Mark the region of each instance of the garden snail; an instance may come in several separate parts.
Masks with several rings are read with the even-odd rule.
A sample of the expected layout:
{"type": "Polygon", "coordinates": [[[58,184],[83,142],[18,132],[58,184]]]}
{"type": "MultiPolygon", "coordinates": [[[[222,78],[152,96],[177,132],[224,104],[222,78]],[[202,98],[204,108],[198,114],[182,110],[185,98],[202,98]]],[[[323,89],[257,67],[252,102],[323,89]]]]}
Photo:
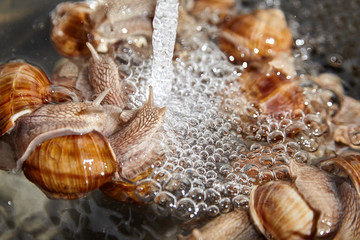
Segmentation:
{"type": "Polygon", "coordinates": [[[86,45],[87,41],[91,43],[98,52],[108,52],[109,46],[122,40],[129,40],[133,42],[138,46],[143,45],[143,41],[147,46],[147,41],[151,38],[152,32],[151,17],[153,13],[155,5],[155,1],[149,1],[143,2],[139,5],[137,2],[129,1],[119,1],[108,0],[104,1],[94,1],[66,2],[58,5],[51,15],[53,26],[51,33],[51,39],[55,47],[60,54],[69,57],[78,57],[90,55],[90,52],[86,45]]]}
{"type": "Polygon", "coordinates": [[[152,91],[150,86],[149,100],[143,107],[136,111],[131,111],[130,117],[118,107],[110,105],[99,105],[106,92],[92,102],[76,103],[66,103],[54,105],[45,105],[32,113],[19,119],[14,130],[16,144],[19,153],[18,168],[23,167],[25,175],[39,186],[49,197],[70,199],[80,197],[97,188],[111,179],[116,169],[121,177],[131,179],[147,169],[156,158],[153,136],[160,126],[166,109],[153,106],[152,91]]]}
{"type": "MultiPolygon", "coordinates": [[[[149,88],[149,98],[146,104],[138,110],[126,110],[116,105],[100,104],[109,92],[110,88],[100,93],[96,99],[90,102],[65,102],[53,104],[46,104],[53,101],[53,88],[46,75],[38,68],[26,63],[14,62],[2,66],[1,77],[2,89],[8,90],[2,96],[2,104],[5,110],[2,124],[3,128],[2,133],[10,132],[13,138],[18,157],[17,164],[17,169],[23,168],[26,177],[35,183],[51,198],[62,198],[71,199],[83,196],[92,190],[111,180],[115,171],[125,178],[131,178],[146,170],[156,158],[154,143],[151,139],[160,126],[165,112],[165,108],[158,108],[153,105],[152,87],[149,88]],[[143,155],[139,156],[140,151],[143,155]]],[[[117,94],[124,94],[123,90],[117,94]]],[[[117,71],[116,68],[109,71],[117,71]]]]}
{"type": "Polygon", "coordinates": [[[284,52],[290,52],[292,43],[292,35],[290,30],[287,26],[284,14],[279,9],[266,9],[262,10],[258,10],[250,14],[241,15],[234,17],[229,21],[222,24],[218,39],[220,49],[225,52],[228,57],[232,56],[234,63],[240,63],[245,61],[254,60],[271,57],[284,52]]]}
{"type": "Polygon", "coordinates": [[[52,85],[45,73],[40,68],[25,62],[17,61],[19,62],[11,62],[0,65],[0,79],[1,93],[0,100],[1,114],[0,127],[1,135],[11,131],[16,120],[23,115],[30,113],[42,105],[48,103],[53,102],[72,101],[75,95],[68,91],[63,91],[63,88],[52,85]]]}

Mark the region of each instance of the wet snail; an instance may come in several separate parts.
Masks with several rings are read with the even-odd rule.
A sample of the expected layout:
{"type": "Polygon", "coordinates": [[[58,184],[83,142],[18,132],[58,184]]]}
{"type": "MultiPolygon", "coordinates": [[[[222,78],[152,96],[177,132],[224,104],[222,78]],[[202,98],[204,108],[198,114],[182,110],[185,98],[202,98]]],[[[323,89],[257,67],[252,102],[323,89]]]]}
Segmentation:
{"type": "Polygon", "coordinates": [[[84,1],[72,3],[70,2],[65,2],[58,5],[51,15],[53,26],[51,33],[51,39],[55,47],[60,54],[69,57],[80,57],[90,55],[90,51],[86,45],[87,41],[93,44],[95,49],[100,52],[107,52],[110,46],[118,41],[127,39],[133,42],[137,46],[147,46],[152,34],[151,18],[155,7],[155,1],[149,1],[139,4],[138,1],[121,1],[108,0],[104,1],[84,1]]]}
{"type": "MultiPolygon", "coordinates": [[[[166,108],[158,108],[154,106],[152,87],[149,88],[149,97],[144,106],[136,110],[126,110],[121,106],[106,104],[100,105],[111,90],[110,88],[100,93],[96,99],[90,102],[68,102],[52,104],[46,104],[50,99],[50,81],[39,69],[25,63],[10,63],[3,66],[3,69],[14,68],[8,75],[7,71],[2,71],[1,79],[5,86],[9,85],[13,82],[18,85],[20,78],[22,87],[15,88],[16,94],[5,95],[2,99],[5,105],[10,101],[9,112],[4,111],[4,132],[10,133],[13,137],[15,146],[18,154],[17,169],[23,169],[26,177],[37,185],[51,198],[72,199],[81,197],[111,180],[115,172],[121,177],[131,179],[149,167],[156,156],[153,136],[160,128],[166,108]],[[46,83],[44,90],[37,86],[44,82],[46,83]],[[23,82],[28,83],[36,88],[27,88],[23,82]],[[25,106],[17,107],[18,102],[25,106]],[[24,73],[24,64],[28,70],[24,73]],[[13,72],[19,73],[20,77],[13,72]]],[[[105,75],[101,75],[102,79],[96,79],[105,84],[110,79],[105,75]]],[[[117,95],[125,92],[118,90],[117,95]]]]}
{"type": "MultiPolygon", "coordinates": [[[[359,208],[358,155],[346,157],[338,146],[338,141],[356,147],[356,128],[346,128],[354,135],[345,134],[341,127],[357,126],[356,120],[346,121],[339,115],[349,103],[338,85],[330,88],[321,81],[308,81],[297,76],[288,54],[289,48],[277,50],[275,38],[273,49],[267,49],[267,45],[246,46],[252,51],[256,48],[260,52],[242,59],[237,62],[225,57],[216,44],[223,44],[217,38],[212,42],[196,36],[202,34],[195,15],[199,8],[185,16],[195,23],[186,33],[195,37],[183,41],[184,35],[178,37],[174,65],[177,74],[169,96],[168,117],[162,126],[165,109],[154,106],[152,87],[144,106],[133,107],[126,80],[133,81],[138,90],[145,86],[150,61],[143,59],[140,63],[132,65],[123,55],[134,57],[131,52],[138,46],[124,47],[122,38],[106,40],[104,50],[91,38],[98,34],[104,19],[92,18],[95,10],[104,18],[107,26],[113,26],[119,32],[116,1],[105,1],[109,6],[92,9],[89,4],[84,8],[74,5],[94,22],[79,30],[90,34],[80,40],[87,56],[66,59],[59,63],[53,76],[55,85],[63,85],[79,96],[76,101],[49,104],[43,102],[14,120],[15,125],[9,132],[15,141],[19,159],[18,167],[51,198],[73,199],[86,195],[89,191],[99,188],[105,195],[125,203],[150,204],[156,214],[178,218],[193,229],[191,237],[215,239],[278,239],[329,238],[347,236],[357,237],[359,220],[355,209],[359,208]],[[125,79],[119,69],[123,66],[129,67],[129,72],[146,70],[142,77],[125,79]],[[218,57],[209,64],[203,64],[214,55],[218,57]],[[345,137],[339,140],[333,136],[345,137]],[[110,10],[104,14],[103,8],[110,10]]],[[[229,41],[243,40],[268,27],[259,16],[256,31],[249,27],[250,34],[245,36],[233,37],[229,41]]],[[[195,1],[200,6],[208,4],[216,7],[220,1],[195,1]]],[[[262,10],[262,14],[282,16],[277,10],[262,10]]],[[[148,6],[136,4],[134,10],[143,11],[148,6]]],[[[223,27],[237,16],[232,16],[221,23],[223,27]]],[[[245,54],[249,52],[236,45],[234,49],[245,54]]],[[[235,1],[226,1],[225,12],[235,1]]],[[[140,14],[146,21],[152,13],[140,14]]],[[[254,20],[255,13],[245,15],[254,20]]],[[[135,18],[126,23],[139,20],[135,11],[135,18]]],[[[225,31],[217,25],[213,27],[220,31],[225,31]]],[[[63,14],[72,17],[70,11],[63,14]]]]}

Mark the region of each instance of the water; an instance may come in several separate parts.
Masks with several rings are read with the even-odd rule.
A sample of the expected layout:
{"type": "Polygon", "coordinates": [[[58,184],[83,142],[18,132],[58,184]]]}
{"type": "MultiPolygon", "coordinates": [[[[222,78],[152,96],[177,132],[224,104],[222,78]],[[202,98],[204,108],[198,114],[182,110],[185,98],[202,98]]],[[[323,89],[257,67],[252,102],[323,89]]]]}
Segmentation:
{"type": "Polygon", "coordinates": [[[175,43],[178,14],[178,0],[158,0],[153,21],[153,28],[154,28],[152,37],[153,53],[153,57],[151,77],[149,84],[153,87],[156,103],[160,105],[166,103],[166,99],[170,93],[174,76],[172,61],[175,43]]]}

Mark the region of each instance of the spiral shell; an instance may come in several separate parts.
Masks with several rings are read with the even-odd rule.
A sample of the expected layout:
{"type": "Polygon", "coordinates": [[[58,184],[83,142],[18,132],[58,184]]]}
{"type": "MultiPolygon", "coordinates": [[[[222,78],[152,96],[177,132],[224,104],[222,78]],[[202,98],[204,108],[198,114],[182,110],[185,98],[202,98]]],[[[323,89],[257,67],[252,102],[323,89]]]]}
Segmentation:
{"type": "Polygon", "coordinates": [[[314,234],[314,230],[313,226],[316,219],[315,213],[308,204],[294,188],[289,183],[281,181],[274,181],[258,187],[255,187],[251,193],[250,206],[250,214],[254,223],[262,233],[270,239],[296,239],[311,238],[314,234]]]}
{"type": "Polygon", "coordinates": [[[258,10],[250,14],[246,14],[237,16],[222,25],[221,28],[218,40],[220,48],[229,56],[233,57],[234,62],[242,62],[266,57],[270,57],[276,54],[290,51],[292,43],[292,35],[290,30],[287,25],[283,11],[276,9],[267,9],[265,10],[258,10]]]}
{"type": "Polygon", "coordinates": [[[299,89],[299,85],[297,80],[293,78],[290,78],[280,72],[273,71],[266,73],[262,73],[250,71],[243,74],[243,84],[242,88],[247,99],[250,101],[256,102],[262,108],[265,113],[274,113],[283,111],[287,111],[299,109],[303,110],[305,106],[304,104],[305,100],[301,90],[299,89]]]}
{"type": "Polygon", "coordinates": [[[94,10],[90,5],[90,3],[84,2],[78,2],[74,3],[70,2],[66,2],[58,5],[51,15],[53,27],[51,33],[51,40],[54,46],[59,53],[65,56],[72,57],[85,56],[90,54],[89,50],[86,45],[86,42],[91,42],[90,35],[91,32],[94,27],[94,24],[91,19],[90,15],[94,10]]]}
{"type": "Polygon", "coordinates": [[[84,196],[89,192],[99,187],[110,180],[116,169],[115,161],[115,157],[105,137],[96,130],[87,134],[81,135],[71,135],[53,138],[45,141],[32,152],[23,165],[24,174],[27,178],[38,186],[49,198],[62,199],[75,199],[84,196]]]}
{"type": "Polygon", "coordinates": [[[51,90],[50,86],[51,84],[45,73],[39,68],[24,62],[9,62],[11,63],[4,64],[0,66],[0,84],[1,88],[0,97],[0,130],[2,135],[12,129],[17,118],[37,108],[41,105],[50,101],[51,95],[51,90]]]}
{"type": "Polygon", "coordinates": [[[192,15],[196,17],[205,18],[211,20],[223,20],[230,15],[232,15],[235,11],[236,1],[234,0],[196,0],[192,1],[189,1],[187,8],[188,8],[192,15]],[[214,13],[216,17],[218,18],[214,18],[214,13]]]}
{"type": "Polygon", "coordinates": [[[338,156],[328,159],[325,160],[319,163],[319,167],[324,170],[330,172],[335,175],[337,175],[343,177],[349,177],[351,180],[359,196],[360,196],[360,155],[352,154],[351,155],[345,156],[338,156]]]}

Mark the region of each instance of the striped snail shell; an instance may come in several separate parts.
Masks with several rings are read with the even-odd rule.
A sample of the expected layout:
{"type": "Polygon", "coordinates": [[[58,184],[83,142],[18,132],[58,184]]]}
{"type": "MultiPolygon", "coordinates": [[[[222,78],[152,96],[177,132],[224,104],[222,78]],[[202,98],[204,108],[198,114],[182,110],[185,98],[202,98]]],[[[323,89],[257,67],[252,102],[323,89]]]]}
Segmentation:
{"type": "Polygon", "coordinates": [[[2,135],[11,130],[14,126],[16,119],[23,115],[31,112],[40,106],[50,101],[51,97],[51,90],[50,86],[51,84],[47,76],[40,68],[24,62],[11,62],[6,64],[0,65],[0,121],[0,130],[2,135]]]}

